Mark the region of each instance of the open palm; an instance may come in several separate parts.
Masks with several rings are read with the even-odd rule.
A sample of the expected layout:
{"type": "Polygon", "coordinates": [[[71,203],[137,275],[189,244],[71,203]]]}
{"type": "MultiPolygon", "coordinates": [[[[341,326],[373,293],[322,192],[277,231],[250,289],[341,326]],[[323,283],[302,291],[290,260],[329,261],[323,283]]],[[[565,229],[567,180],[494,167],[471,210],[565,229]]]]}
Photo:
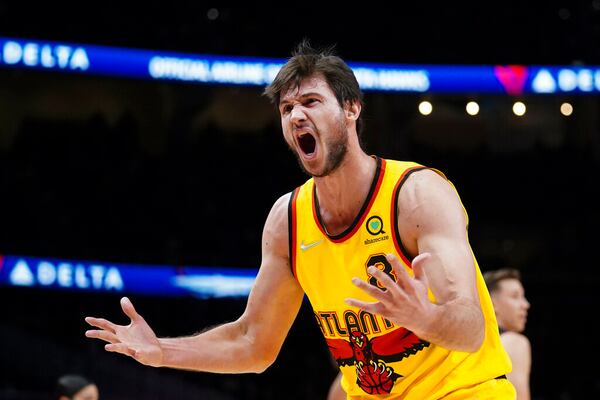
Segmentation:
{"type": "Polygon", "coordinates": [[[120,302],[124,313],[129,317],[131,321],[129,325],[118,325],[102,318],[86,317],[85,321],[90,325],[101,329],[89,330],[85,333],[87,337],[99,339],[106,341],[105,349],[111,352],[115,352],[127,355],[146,365],[155,366],[160,366],[162,361],[162,350],[156,335],[141,315],[137,313],[131,302],[128,298],[123,297],[120,302]]]}

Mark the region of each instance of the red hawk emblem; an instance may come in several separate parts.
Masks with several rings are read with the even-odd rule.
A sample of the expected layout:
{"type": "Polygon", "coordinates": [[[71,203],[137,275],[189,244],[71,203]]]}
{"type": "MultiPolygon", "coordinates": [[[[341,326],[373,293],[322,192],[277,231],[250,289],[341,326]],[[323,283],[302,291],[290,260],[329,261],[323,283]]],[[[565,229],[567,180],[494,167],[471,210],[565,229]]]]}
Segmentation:
{"type": "Polygon", "coordinates": [[[357,383],[362,390],[369,394],[389,394],[396,380],[402,376],[397,373],[385,363],[398,361],[416,353],[429,345],[428,341],[423,341],[410,331],[404,328],[399,328],[389,333],[370,339],[362,332],[354,331],[349,334],[349,341],[342,339],[326,339],[329,349],[339,366],[352,365],[356,366],[357,383]]]}

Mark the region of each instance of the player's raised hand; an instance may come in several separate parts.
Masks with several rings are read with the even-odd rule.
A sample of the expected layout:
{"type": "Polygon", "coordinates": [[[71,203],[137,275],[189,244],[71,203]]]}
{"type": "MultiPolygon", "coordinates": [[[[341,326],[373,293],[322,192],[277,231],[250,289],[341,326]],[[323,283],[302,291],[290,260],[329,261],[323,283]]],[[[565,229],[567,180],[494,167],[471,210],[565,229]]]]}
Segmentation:
{"type": "Polygon", "coordinates": [[[373,266],[368,267],[368,272],[378,280],[383,289],[377,287],[361,279],[355,277],[351,280],[356,286],[375,299],[375,302],[367,302],[352,298],[346,299],[346,303],[371,313],[380,315],[394,323],[412,330],[428,323],[433,306],[428,296],[428,281],[422,265],[430,258],[430,253],[423,253],[414,258],[412,265],[414,273],[414,278],[410,276],[395,255],[389,254],[385,256],[392,266],[397,281],[381,270],[373,266]]]}
{"type": "Polygon", "coordinates": [[[141,315],[137,313],[129,298],[123,297],[120,302],[124,313],[130,318],[130,324],[125,326],[116,324],[102,318],[86,317],[85,321],[90,325],[101,329],[95,329],[86,331],[85,335],[90,338],[100,339],[109,343],[105,345],[105,350],[111,352],[115,352],[127,355],[135,359],[142,364],[153,366],[160,366],[163,358],[162,351],[158,339],[153,331],[141,315]]]}

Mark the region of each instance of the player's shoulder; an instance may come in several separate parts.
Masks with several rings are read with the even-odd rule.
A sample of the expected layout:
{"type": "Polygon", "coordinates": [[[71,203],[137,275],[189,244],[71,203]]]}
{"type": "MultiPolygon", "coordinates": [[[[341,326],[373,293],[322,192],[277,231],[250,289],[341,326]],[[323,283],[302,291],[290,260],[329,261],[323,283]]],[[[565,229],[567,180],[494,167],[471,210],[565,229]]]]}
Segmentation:
{"type": "Polygon", "coordinates": [[[418,203],[420,198],[424,196],[430,197],[432,195],[436,195],[444,197],[448,195],[454,195],[455,188],[442,172],[433,168],[425,167],[415,167],[410,169],[401,183],[399,200],[410,204],[416,201],[418,203]]]}
{"type": "Polygon", "coordinates": [[[272,206],[268,216],[266,224],[270,226],[274,227],[278,229],[283,229],[287,230],[289,223],[289,219],[292,212],[292,199],[298,189],[296,189],[284,194],[277,198],[272,206]]]}
{"type": "Polygon", "coordinates": [[[295,191],[291,191],[282,195],[278,198],[276,200],[273,205],[274,210],[275,209],[286,208],[290,205],[289,204],[292,196],[294,192],[295,191]]]}
{"type": "Polygon", "coordinates": [[[440,170],[416,161],[389,159],[385,159],[386,165],[386,169],[396,173],[402,178],[404,187],[407,184],[416,184],[413,182],[430,182],[428,181],[447,184],[448,180],[445,174],[440,170]]]}
{"type": "Polygon", "coordinates": [[[290,201],[293,195],[293,191],[284,194],[277,198],[274,203],[269,214],[268,219],[278,223],[283,223],[287,224],[288,210],[290,206],[290,201]]]}
{"type": "Polygon", "coordinates": [[[529,352],[531,346],[530,341],[527,336],[521,333],[510,331],[506,331],[501,334],[501,339],[503,343],[506,347],[510,347],[514,351],[521,352],[519,351],[525,352],[529,352]]]}
{"type": "Polygon", "coordinates": [[[279,197],[274,203],[269,213],[264,225],[263,236],[263,244],[268,245],[276,253],[287,256],[288,255],[289,235],[288,231],[290,226],[288,210],[292,193],[292,191],[279,197]]]}
{"type": "Polygon", "coordinates": [[[400,181],[396,203],[399,217],[399,223],[408,224],[405,226],[426,226],[431,227],[454,226],[462,229],[462,225],[468,224],[468,218],[457,191],[453,184],[448,180],[444,174],[433,168],[427,167],[416,169],[401,182],[400,181]],[[436,223],[430,224],[425,221],[435,222],[441,220],[457,222],[449,225],[436,223]]]}

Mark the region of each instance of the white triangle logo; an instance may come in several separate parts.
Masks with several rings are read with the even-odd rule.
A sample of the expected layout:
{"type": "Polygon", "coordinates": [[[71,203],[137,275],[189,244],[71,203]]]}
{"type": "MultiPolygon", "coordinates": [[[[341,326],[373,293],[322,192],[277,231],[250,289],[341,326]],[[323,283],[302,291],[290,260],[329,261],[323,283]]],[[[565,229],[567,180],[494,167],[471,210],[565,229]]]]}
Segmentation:
{"type": "Polygon", "coordinates": [[[556,82],[551,73],[546,69],[541,69],[536,75],[532,83],[532,87],[534,92],[539,93],[552,93],[556,92],[556,82]]]}
{"type": "Polygon", "coordinates": [[[34,282],[34,277],[26,262],[23,260],[19,260],[15,265],[13,269],[10,274],[9,278],[10,282],[14,285],[21,286],[33,286],[34,282]]]}

